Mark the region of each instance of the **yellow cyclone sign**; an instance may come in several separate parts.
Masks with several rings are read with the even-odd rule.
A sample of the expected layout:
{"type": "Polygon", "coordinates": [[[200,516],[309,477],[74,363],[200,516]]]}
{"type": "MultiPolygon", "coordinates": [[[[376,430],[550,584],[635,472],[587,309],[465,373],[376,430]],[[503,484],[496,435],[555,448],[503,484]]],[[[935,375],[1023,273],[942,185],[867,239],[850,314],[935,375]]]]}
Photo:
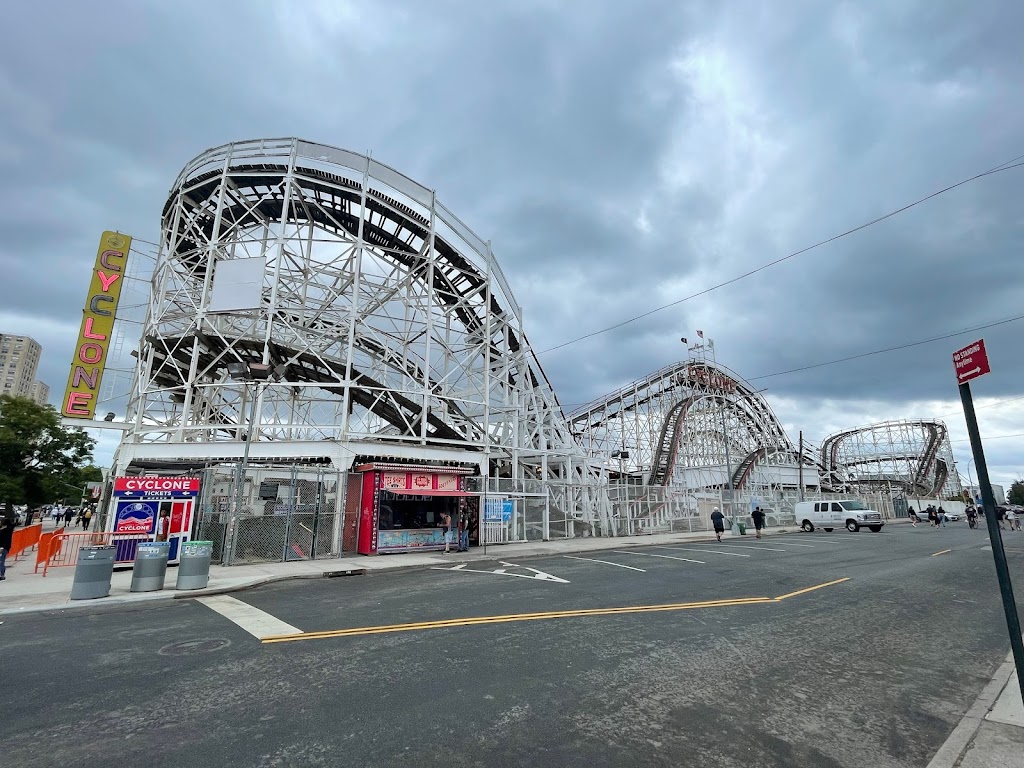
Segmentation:
{"type": "Polygon", "coordinates": [[[69,418],[92,419],[94,415],[119,299],[132,237],[106,230],[101,238],[90,284],[65,395],[62,402],[62,415],[69,418]]]}

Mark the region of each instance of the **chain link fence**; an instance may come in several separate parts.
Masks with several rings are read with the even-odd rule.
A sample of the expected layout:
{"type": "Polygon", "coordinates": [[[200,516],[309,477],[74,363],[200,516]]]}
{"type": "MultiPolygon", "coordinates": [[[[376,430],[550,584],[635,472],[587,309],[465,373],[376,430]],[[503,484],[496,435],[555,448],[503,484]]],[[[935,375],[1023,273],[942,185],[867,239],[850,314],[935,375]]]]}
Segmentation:
{"type": "Polygon", "coordinates": [[[238,476],[229,468],[210,468],[205,471],[197,516],[196,537],[213,542],[212,561],[224,565],[320,559],[338,557],[341,553],[345,485],[343,473],[331,468],[305,468],[294,467],[260,467],[247,469],[238,493],[238,476]]]}
{"type": "MultiPolygon", "coordinates": [[[[752,526],[750,513],[756,505],[765,510],[768,528],[791,528],[796,525],[794,509],[799,497],[796,489],[730,492],[726,489],[699,492],[664,486],[564,483],[522,479],[467,477],[467,490],[479,499],[481,531],[487,544],[593,537],[624,537],[658,533],[710,531],[710,513],[718,506],[730,521],[734,519],[752,526]]],[[[213,561],[225,565],[332,558],[341,556],[344,525],[346,474],[331,467],[250,467],[241,483],[241,495],[237,494],[238,479],[231,467],[211,467],[204,472],[196,520],[195,537],[213,542],[213,561]]],[[[888,519],[905,514],[905,506],[885,493],[855,496],[888,519]]],[[[806,493],[805,501],[853,498],[849,495],[806,493]]]]}

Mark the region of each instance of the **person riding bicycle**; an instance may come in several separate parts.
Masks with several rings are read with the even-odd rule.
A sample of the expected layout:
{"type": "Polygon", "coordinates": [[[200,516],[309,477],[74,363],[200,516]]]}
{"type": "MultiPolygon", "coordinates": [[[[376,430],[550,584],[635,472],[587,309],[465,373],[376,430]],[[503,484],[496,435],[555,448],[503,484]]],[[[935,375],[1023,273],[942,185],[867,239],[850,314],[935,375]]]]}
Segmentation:
{"type": "Polygon", "coordinates": [[[973,528],[976,526],[978,518],[978,513],[975,507],[971,506],[966,509],[966,515],[969,523],[969,527],[973,528]]]}

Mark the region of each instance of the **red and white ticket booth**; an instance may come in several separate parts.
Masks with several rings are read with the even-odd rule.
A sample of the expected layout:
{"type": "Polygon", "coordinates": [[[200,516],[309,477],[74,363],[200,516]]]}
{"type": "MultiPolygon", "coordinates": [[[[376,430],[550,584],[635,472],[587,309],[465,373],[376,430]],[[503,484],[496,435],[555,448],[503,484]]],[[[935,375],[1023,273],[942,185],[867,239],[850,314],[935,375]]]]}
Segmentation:
{"type": "Polygon", "coordinates": [[[166,518],[167,540],[170,544],[169,563],[178,563],[182,544],[190,539],[195,504],[200,488],[200,478],[147,476],[149,477],[115,477],[113,492],[114,509],[107,522],[107,530],[112,532],[119,562],[132,561],[135,554],[134,550],[143,539],[139,539],[138,534],[146,534],[149,540],[157,540],[162,518],[166,518]],[[118,541],[118,534],[133,534],[132,538],[118,541]]]}
{"type": "Polygon", "coordinates": [[[362,490],[359,517],[358,553],[365,554],[444,550],[445,543],[441,520],[444,513],[450,514],[453,529],[451,548],[456,549],[457,522],[460,512],[468,512],[470,517],[470,546],[477,544],[478,518],[478,499],[465,491],[465,478],[474,470],[462,468],[373,463],[358,466],[354,469],[362,474],[362,490]]]}

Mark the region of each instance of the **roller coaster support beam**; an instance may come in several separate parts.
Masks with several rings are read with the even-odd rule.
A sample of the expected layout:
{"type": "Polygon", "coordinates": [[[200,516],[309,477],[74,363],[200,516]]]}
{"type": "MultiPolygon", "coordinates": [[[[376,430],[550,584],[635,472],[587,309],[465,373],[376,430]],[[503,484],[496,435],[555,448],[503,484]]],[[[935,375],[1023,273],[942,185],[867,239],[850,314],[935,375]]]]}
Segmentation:
{"type": "Polygon", "coordinates": [[[977,470],[985,517],[990,539],[1005,614],[1022,697],[1024,699],[1024,641],[1022,641],[1021,629],[1000,530],[997,519],[996,505],[990,481],[974,407],[969,382],[959,384],[959,389],[973,454],[977,470]]]}

